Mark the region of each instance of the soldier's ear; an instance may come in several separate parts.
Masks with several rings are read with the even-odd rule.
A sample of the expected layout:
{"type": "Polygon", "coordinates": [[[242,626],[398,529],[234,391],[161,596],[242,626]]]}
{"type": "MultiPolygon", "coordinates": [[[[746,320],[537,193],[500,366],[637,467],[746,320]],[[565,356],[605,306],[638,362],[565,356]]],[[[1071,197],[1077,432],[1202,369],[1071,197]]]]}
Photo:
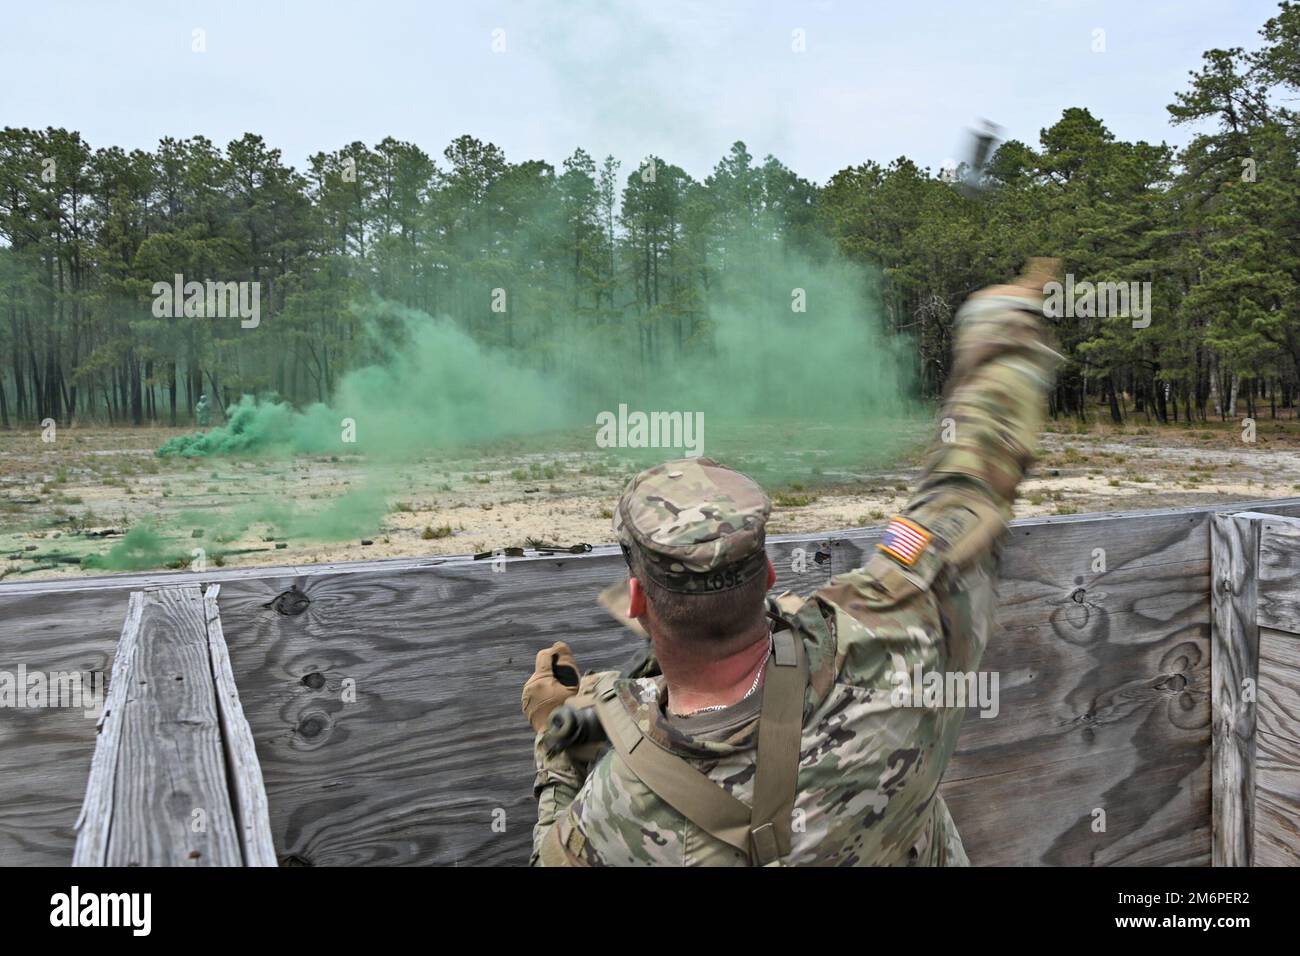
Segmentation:
{"type": "Polygon", "coordinates": [[[775,584],[777,580],[777,575],[770,556],[767,559],[768,570],[767,575],[767,589],[770,590],[775,584]]]}
{"type": "Polygon", "coordinates": [[[629,604],[627,614],[631,619],[638,619],[646,614],[646,605],[645,594],[638,580],[634,577],[628,577],[629,604]]]}

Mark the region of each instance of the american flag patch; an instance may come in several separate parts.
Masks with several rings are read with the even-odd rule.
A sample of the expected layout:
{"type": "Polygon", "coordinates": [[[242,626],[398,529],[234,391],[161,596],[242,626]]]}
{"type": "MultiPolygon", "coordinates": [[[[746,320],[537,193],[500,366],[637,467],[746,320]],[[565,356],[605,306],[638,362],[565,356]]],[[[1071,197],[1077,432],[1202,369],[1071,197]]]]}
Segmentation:
{"type": "Polygon", "coordinates": [[[886,528],[884,535],[876,547],[910,567],[914,564],[931,540],[931,534],[919,525],[902,517],[894,517],[886,528]]]}

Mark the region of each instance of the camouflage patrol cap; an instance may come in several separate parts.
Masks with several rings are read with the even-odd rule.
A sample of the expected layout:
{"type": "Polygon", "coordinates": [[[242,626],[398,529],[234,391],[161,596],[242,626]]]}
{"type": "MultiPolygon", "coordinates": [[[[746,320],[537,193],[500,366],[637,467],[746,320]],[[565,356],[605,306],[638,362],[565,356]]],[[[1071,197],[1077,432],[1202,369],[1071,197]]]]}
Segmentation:
{"type": "Polygon", "coordinates": [[[706,458],[672,460],[646,470],[633,478],[621,497],[612,525],[630,565],[633,554],[641,557],[645,575],[664,589],[681,593],[711,593],[738,588],[760,574],[766,574],[765,527],[772,506],[764,490],[748,476],[706,458]]]}

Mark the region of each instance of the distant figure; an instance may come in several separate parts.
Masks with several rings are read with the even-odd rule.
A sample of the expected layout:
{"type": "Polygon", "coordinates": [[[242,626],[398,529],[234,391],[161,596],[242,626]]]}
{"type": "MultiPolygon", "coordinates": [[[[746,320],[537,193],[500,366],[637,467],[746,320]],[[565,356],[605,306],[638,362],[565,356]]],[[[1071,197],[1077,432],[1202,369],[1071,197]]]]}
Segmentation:
{"type": "Polygon", "coordinates": [[[207,428],[210,424],[211,416],[211,409],[207,398],[206,393],[202,393],[195,407],[195,412],[196,422],[199,427],[207,428]]]}
{"type": "Polygon", "coordinates": [[[613,522],[630,574],[602,603],[636,631],[649,635],[657,665],[629,673],[581,672],[563,642],[542,651],[522,697],[524,710],[536,732],[538,818],[532,863],[544,865],[966,865],[967,853],[937,787],[957,743],[965,701],[917,699],[934,675],[974,677],[992,630],[998,556],[1017,487],[1029,463],[1058,361],[1042,320],[1042,289],[1060,263],[1039,260],[1014,284],[991,288],[970,298],[958,314],[954,365],[942,425],[917,488],[863,567],[837,576],[810,596],[765,597],[777,576],[764,548],[769,499],[754,480],[705,458],[671,461],[636,475],[623,494],[613,522]],[[592,708],[603,735],[571,736],[574,749],[559,746],[554,735],[578,724],[592,708]],[[613,750],[590,752],[603,736],[613,750]]]}

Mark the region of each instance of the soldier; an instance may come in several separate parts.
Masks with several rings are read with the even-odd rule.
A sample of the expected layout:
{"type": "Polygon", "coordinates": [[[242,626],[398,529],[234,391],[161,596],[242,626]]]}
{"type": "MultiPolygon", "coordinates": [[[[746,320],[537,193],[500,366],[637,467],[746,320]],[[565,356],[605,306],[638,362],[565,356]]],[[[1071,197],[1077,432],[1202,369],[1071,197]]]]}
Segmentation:
{"type": "Polygon", "coordinates": [[[196,424],[200,427],[207,428],[210,424],[210,408],[206,394],[202,392],[196,404],[195,409],[196,424]]]}
{"type": "Polygon", "coordinates": [[[1033,260],[1020,280],[975,294],[958,314],[954,367],[939,439],[932,448],[915,492],[864,566],[835,578],[803,600],[789,593],[766,599],[776,575],[763,549],[770,500],[750,478],[704,458],[668,462],[635,476],[621,498],[613,524],[629,567],[624,622],[650,636],[661,674],[630,679],[595,673],[581,677],[569,648],[561,642],[541,652],[523,695],[524,711],[536,731],[538,813],[532,863],[548,865],[965,865],[969,861],[937,786],[957,742],[963,707],[922,705],[900,690],[918,673],[970,673],[977,669],[992,627],[997,558],[1018,483],[1030,463],[1058,356],[1042,323],[1042,288],[1060,266],[1053,260],[1033,260]],[[549,753],[543,733],[551,713],[564,703],[593,707],[612,747],[595,758],[587,747],[549,753]]]}

